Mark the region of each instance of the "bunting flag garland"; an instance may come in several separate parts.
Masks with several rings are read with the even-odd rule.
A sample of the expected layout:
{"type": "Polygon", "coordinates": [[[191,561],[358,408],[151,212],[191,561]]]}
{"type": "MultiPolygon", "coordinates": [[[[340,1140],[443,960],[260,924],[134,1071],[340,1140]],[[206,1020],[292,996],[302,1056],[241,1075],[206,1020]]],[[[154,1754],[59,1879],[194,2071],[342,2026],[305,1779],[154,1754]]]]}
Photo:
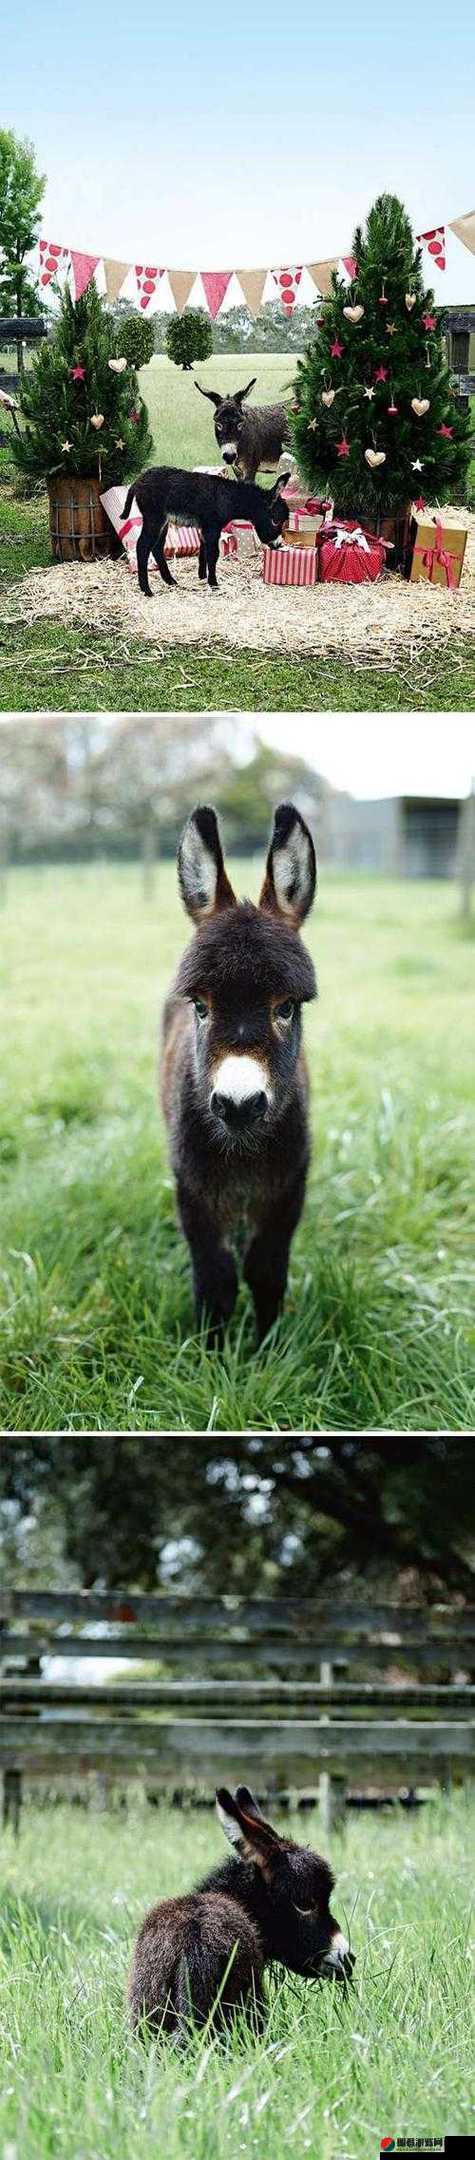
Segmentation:
{"type": "Polygon", "coordinates": [[[216,318],[229,286],[233,271],[219,272],[207,272],[201,271],[200,273],[208,309],[213,320],[216,318]]]}
{"type": "Polygon", "coordinates": [[[77,302],[92,280],[100,258],[79,252],[71,250],[71,263],[73,279],[74,297],[77,302]]]}
{"type": "Polygon", "coordinates": [[[302,264],[292,267],[286,266],[282,268],[272,270],[272,277],[278,289],[281,300],[286,313],[290,316],[296,303],[297,291],[300,284],[302,273],[302,264]]]}
{"type": "Polygon", "coordinates": [[[308,272],[322,297],[326,298],[330,295],[332,288],[332,275],[337,270],[339,258],[335,257],[312,263],[306,266],[308,272]]]}
{"type": "MultiPolygon", "coordinates": [[[[116,303],[129,276],[134,273],[137,298],[141,311],[146,312],[154,302],[160,281],[167,275],[176,312],[182,314],[188,303],[195,281],[200,278],[205,305],[212,319],[216,319],[223,305],[233,276],[237,279],[250,314],[256,315],[264,303],[264,292],[268,278],[288,318],[302,301],[299,290],[304,270],[319,296],[325,299],[331,294],[333,273],[345,275],[352,285],[358,274],[358,265],[353,255],[331,257],[305,264],[217,271],[174,268],[130,262],[73,249],[41,238],[39,242],[39,284],[45,290],[60,273],[70,276],[75,301],[85,292],[99,266],[103,272],[107,299],[112,306],[116,303]]],[[[475,255],[475,209],[448,224],[436,226],[417,235],[417,244],[426,248],[436,269],[443,272],[446,267],[446,231],[450,231],[471,253],[475,255]]]]}
{"type": "Polygon", "coordinates": [[[107,298],[112,305],[116,302],[131,268],[130,263],[112,258],[102,257],[106,288],[107,298]]]}
{"type": "Polygon", "coordinates": [[[267,269],[237,269],[236,274],[249,310],[252,315],[257,314],[261,306],[267,275],[267,269]]]}
{"type": "Polygon", "coordinates": [[[70,252],[68,248],[40,239],[39,246],[40,268],[40,283],[44,288],[49,284],[60,268],[69,258],[70,252]]]}
{"type": "Polygon", "coordinates": [[[473,253],[475,253],[475,210],[460,218],[454,221],[450,224],[449,228],[464,245],[473,253]]]}
{"type": "Polygon", "coordinates": [[[176,308],[178,314],[182,314],[187,304],[197,273],[193,270],[168,270],[168,276],[176,308]]]}
{"type": "Polygon", "coordinates": [[[163,269],[156,266],[149,266],[135,263],[135,273],[140,299],[140,307],[144,311],[148,308],[152,299],[155,295],[158,282],[163,275],[163,269]]]}
{"type": "Polygon", "coordinates": [[[446,264],[445,239],[445,226],[440,226],[416,235],[417,243],[425,246],[432,257],[437,268],[445,272],[446,264]]]}

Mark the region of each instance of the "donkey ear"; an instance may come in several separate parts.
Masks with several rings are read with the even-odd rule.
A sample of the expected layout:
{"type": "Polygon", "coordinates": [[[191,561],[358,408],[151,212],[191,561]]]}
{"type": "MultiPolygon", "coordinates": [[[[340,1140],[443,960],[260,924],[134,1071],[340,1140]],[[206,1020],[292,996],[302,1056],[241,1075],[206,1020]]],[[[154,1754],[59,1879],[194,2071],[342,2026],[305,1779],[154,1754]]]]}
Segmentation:
{"type": "Polygon", "coordinates": [[[223,401],[222,394],[210,390],[204,389],[200,386],[195,378],[193,378],[195,386],[202,396],[213,402],[213,403],[217,409],[223,401]]]}
{"type": "Polygon", "coordinates": [[[234,400],[236,402],[242,402],[249,394],[251,390],[255,385],[257,378],[252,378],[251,380],[245,388],[233,394],[234,400]]]}
{"type": "Polygon", "coordinates": [[[288,472],[280,472],[275,482],[269,492],[272,497],[276,497],[288,483],[291,477],[290,471],[288,472]]]}
{"type": "Polygon", "coordinates": [[[261,908],[283,917],[292,928],[298,929],[312,906],[316,888],[316,857],[312,838],[307,825],[293,804],[283,803],[276,808],[272,837],[266,864],[266,872],[259,903],[261,908]]]}
{"type": "Polygon", "coordinates": [[[247,1788],[239,1787],[234,1797],[225,1787],[216,1791],[216,1805],[218,1818],[225,1834],[240,1858],[257,1863],[265,1872],[270,1869],[280,1842],[277,1834],[263,1818],[247,1788]],[[246,1802],[240,1800],[242,1794],[246,1794],[246,1802]]]}
{"type": "Polygon", "coordinates": [[[180,889],[186,910],[197,925],[217,912],[236,904],[234,893],[226,874],[215,810],[207,806],[198,806],[188,820],[180,839],[177,858],[180,889]]]}

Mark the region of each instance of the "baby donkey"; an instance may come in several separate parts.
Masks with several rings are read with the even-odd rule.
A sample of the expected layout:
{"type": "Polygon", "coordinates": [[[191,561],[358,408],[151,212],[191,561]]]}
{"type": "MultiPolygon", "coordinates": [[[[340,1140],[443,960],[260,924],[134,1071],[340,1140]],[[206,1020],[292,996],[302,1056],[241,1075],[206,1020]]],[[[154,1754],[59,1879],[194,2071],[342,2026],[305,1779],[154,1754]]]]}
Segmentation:
{"type": "Polygon", "coordinates": [[[237,901],[226,873],[215,812],[211,807],[198,807],[187,822],[178,849],[178,874],[184,904],[196,927],[196,936],[184,952],[164,1013],[162,1061],[162,1102],[169,1130],[180,1217],[191,1250],[197,1321],[205,1315],[211,1334],[218,1339],[233,1310],[238,1288],[237,1268],[228,1240],[244,1237],[244,1275],[254,1298],[259,1342],[275,1321],[286,1289],[290,1244],[302,1210],[310,1148],[307,1111],[308,1077],[302,1048],[301,1007],[317,993],[313,964],[297,933],[314,900],[317,861],[310,832],[296,808],[283,802],[276,811],[259,905],[237,901]]]}
{"type": "Polygon", "coordinates": [[[329,1906],[334,1879],[325,1858],[279,1834],[267,1823],[249,1789],[243,1785],[233,1795],[223,1787],[216,1793],[217,1818],[234,1851],[234,1857],[211,1871],[192,1893],[160,1902],[147,1914],[137,1938],[129,1986],[130,2015],[135,2027],[144,2023],[183,2042],[192,2023],[201,2027],[214,2017],[229,2027],[237,2010],[243,2010],[258,2031],[265,2023],[264,1967],[271,1961],[309,1981],[329,1977],[340,1983],[350,1979],[355,1960],[329,1906]]]}
{"type": "Polygon", "coordinates": [[[137,566],[140,589],[145,596],[152,596],[147,573],[149,558],[152,552],[165,585],[174,586],[176,582],[169,569],[164,550],[170,518],[196,526],[201,532],[198,575],[215,590],[217,586],[216,570],[221,534],[231,520],[243,521],[253,525],[262,543],[274,548],[288,524],[289,510],[280,491],[289,477],[287,473],[279,476],[273,487],[267,490],[238,479],[232,483],[220,475],[161,467],[147,469],[128,489],[122,519],[128,519],[134,498],[142,517],[142,529],[137,542],[137,566]]]}

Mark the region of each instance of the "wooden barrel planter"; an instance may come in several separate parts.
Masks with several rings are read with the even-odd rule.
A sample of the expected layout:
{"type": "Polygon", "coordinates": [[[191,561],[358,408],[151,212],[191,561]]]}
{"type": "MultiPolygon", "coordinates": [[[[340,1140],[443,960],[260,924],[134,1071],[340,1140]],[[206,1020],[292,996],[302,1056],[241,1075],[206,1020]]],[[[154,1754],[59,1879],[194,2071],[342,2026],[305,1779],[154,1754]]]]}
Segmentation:
{"type": "Polygon", "coordinates": [[[112,550],[113,531],[100,499],[100,484],[96,478],[72,476],[61,473],[48,480],[49,520],[53,556],[56,561],[90,561],[110,554],[112,550]]]}

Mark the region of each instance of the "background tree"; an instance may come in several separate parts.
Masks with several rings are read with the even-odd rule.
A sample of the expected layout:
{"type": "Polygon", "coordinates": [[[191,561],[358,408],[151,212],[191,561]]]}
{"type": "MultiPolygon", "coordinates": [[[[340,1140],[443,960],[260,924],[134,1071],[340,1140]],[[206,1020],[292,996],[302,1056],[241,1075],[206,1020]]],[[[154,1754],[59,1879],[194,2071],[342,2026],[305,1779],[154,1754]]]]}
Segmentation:
{"type": "Polygon", "coordinates": [[[125,356],[132,367],[137,371],[150,362],[155,344],[153,323],[142,315],[135,313],[126,316],[120,323],[120,333],[115,340],[118,354],[125,356]]]}
{"type": "Polygon", "coordinates": [[[404,510],[415,497],[437,502],[459,499],[465,488],[470,448],[470,419],[461,411],[451,390],[440,311],[435,310],[432,292],[424,287],[421,250],[415,247],[410,222],[398,198],[382,194],[371,209],[364,234],[358,227],[353,240],[354,278],[349,288],[334,273],[331,293],[297,372],[292,427],[299,468],[310,487],[331,492],[338,512],[363,518],[378,531],[384,516],[404,510]]]}
{"type": "Polygon", "coordinates": [[[41,1566],[44,1539],[58,1555],[49,1585],[64,1583],[64,1569],[85,1586],[173,1587],[203,1595],[228,1590],[248,1595],[319,1596],[329,1584],[332,1601],[348,1598],[357,1581],[381,1595],[473,1598],[475,1546],[475,1463],[470,1439],[462,1435],[382,1439],[335,1438],[317,1445],[313,1436],[200,1436],[200,1449],[184,1431],[174,1449],[155,1437],[107,1439],[92,1447],[90,1436],[4,1438],[0,1471],[0,1559],[2,1538],[11,1581],[30,1582],[41,1566]]]}
{"type": "Polygon", "coordinates": [[[136,474],[149,460],[153,446],[146,405],[140,395],[136,372],[121,351],[121,334],[93,282],[76,303],[67,287],[64,291],[53,335],[41,346],[28,373],[24,375],[21,388],[22,436],[13,443],[12,454],[19,469],[30,476],[48,478],[60,472],[89,477],[97,474],[104,487],[136,474]]]}
{"type": "MultiPolygon", "coordinates": [[[[25,260],[37,243],[40,218],[40,210],[45,188],[45,177],[37,172],[34,147],[28,140],[20,140],[12,131],[0,129],[0,315],[34,315],[40,312],[41,304],[38,286],[25,260]]],[[[20,339],[17,345],[18,372],[23,370],[23,349],[20,339]]]]}
{"type": "Polygon", "coordinates": [[[193,362],[205,360],[211,353],[213,348],[213,339],[211,323],[208,315],[202,309],[186,309],[182,315],[175,314],[169,317],[166,338],[166,347],[169,359],[186,371],[190,370],[193,362]]]}

